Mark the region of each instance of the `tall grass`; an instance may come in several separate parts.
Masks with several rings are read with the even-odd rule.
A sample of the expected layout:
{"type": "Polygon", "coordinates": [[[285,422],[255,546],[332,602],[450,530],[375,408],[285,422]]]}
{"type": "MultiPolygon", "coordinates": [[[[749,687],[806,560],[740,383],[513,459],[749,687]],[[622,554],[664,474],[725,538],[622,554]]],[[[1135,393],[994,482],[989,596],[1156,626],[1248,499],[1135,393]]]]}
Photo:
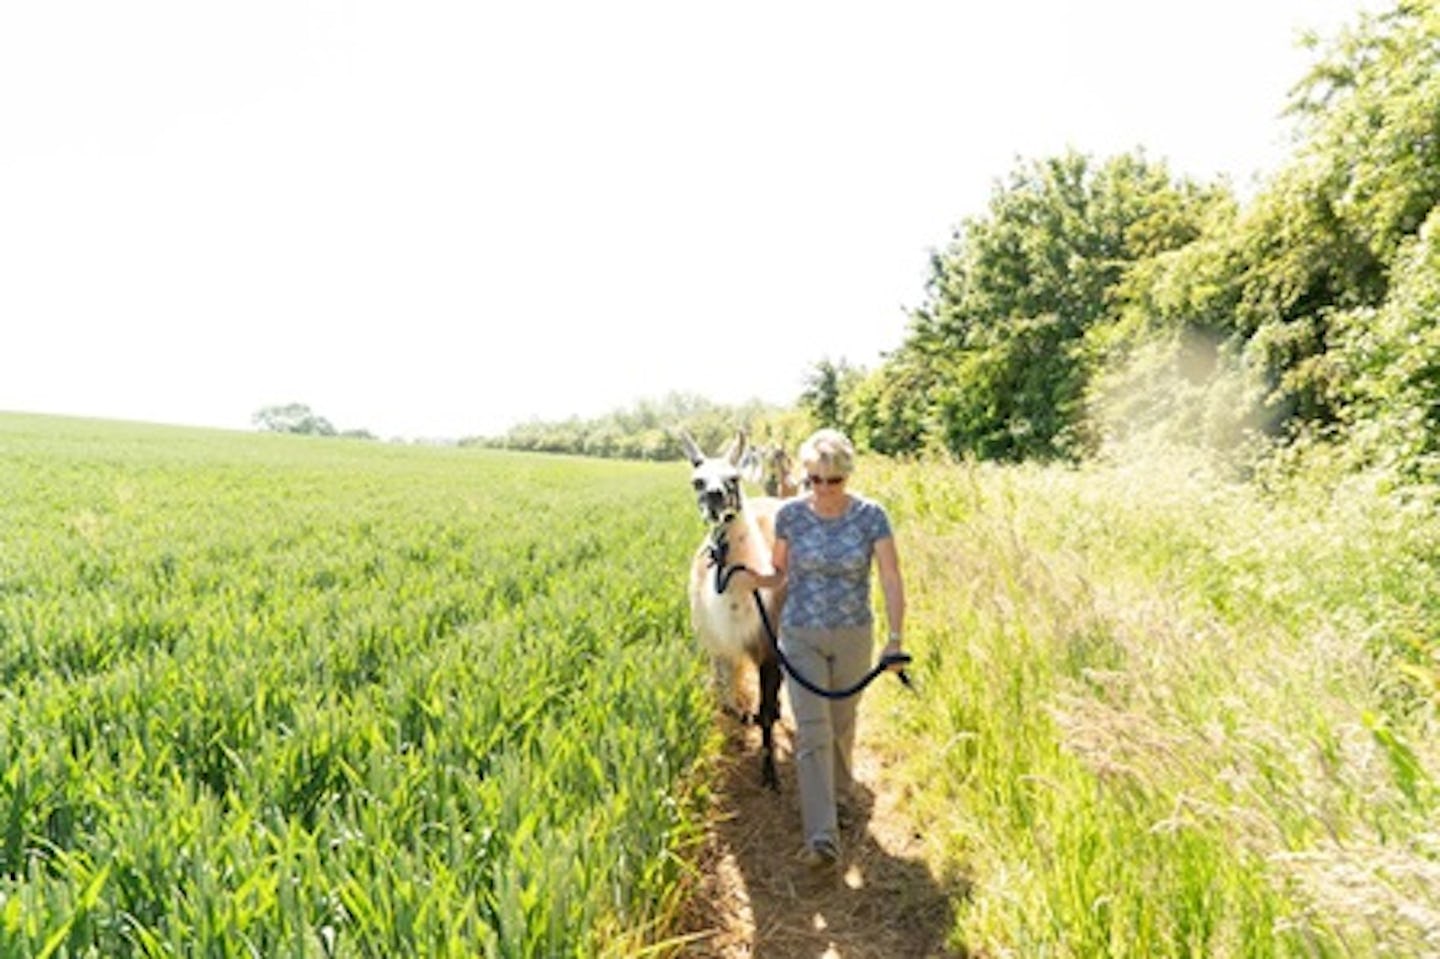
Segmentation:
{"type": "Polygon", "coordinates": [[[0,415],[0,956],[587,956],[635,948],[672,905],[681,852],[698,831],[696,766],[715,744],[684,612],[683,571],[695,530],[688,499],[672,468],[0,415]]]}
{"type": "Polygon", "coordinates": [[[1098,466],[1081,470],[955,466],[874,467],[870,488],[891,506],[901,537],[912,607],[910,631],[926,695],[918,702],[892,697],[886,715],[898,728],[917,820],[929,823],[937,855],[971,890],[956,906],[956,940],[987,956],[1351,956],[1440,954],[1440,752],[1435,701],[1403,668],[1440,648],[1435,521],[1379,496],[1294,489],[1274,494],[1213,481],[1190,463],[1149,461],[1141,467],[1098,466]]]}

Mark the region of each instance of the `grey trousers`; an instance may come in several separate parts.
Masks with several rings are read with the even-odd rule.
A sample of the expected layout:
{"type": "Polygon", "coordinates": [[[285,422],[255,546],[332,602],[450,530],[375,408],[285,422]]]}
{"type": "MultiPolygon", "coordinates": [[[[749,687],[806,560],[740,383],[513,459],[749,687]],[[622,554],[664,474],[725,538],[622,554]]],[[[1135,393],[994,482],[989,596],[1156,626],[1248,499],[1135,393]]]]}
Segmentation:
{"type": "MultiPolygon", "coordinates": [[[[809,692],[787,675],[787,692],[796,724],[796,763],[804,835],[810,846],[826,846],[838,852],[840,848],[836,812],[836,795],[848,792],[853,779],[852,759],[858,695],[836,701],[809,692]]],[[[789,662],[813,683],[823,688],[835,689],[855,684],[871,668],[873,656],[873,629],[870,625],[835,629],[782,629],[781,648],[789,662]]]]}

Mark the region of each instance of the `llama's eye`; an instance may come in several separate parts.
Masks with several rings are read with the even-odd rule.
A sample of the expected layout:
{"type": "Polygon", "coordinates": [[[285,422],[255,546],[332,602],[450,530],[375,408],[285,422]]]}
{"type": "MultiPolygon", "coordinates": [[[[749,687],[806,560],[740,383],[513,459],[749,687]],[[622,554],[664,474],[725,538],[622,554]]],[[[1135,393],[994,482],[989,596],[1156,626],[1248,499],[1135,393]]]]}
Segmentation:
{"type": "Polygon", "coordinates": [[[703,489],[705,485],[705,480],[698,478],[692,479],[692,485],[695,490],[699,491],[703,489]]]}

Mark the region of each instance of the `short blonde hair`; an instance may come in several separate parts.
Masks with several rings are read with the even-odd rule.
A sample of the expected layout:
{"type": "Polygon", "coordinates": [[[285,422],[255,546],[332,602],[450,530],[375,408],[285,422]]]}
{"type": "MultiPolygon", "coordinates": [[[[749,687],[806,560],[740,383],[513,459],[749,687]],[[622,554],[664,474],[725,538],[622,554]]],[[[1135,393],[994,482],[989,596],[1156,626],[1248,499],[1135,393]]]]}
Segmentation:
{"type": "Polygon", "coordinates": [[[799,459],[807,472],[813,472],[822,467],[836,471],[841,475],[848,476],[853,472],[855,453],[854,447],[850,440],[838,430],[827,428],[817,431],[803,442],[799,451],[799,459]]]}

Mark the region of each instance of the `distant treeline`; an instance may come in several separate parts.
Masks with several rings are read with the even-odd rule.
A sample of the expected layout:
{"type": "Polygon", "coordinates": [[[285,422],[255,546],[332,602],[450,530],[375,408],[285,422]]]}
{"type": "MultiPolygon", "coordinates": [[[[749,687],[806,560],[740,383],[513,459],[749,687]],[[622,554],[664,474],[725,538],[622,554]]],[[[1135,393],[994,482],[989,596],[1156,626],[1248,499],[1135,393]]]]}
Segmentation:
{"type": "Polygon", "coordinates": [[[741,428],[756,442],[798,443],[797,426],[803,420],[795,412],[756,401],[738,405],[719,404],[697,395],[676,393],[657,400],[643,400],[631,407],[590,419],[573,418],[557,422],[533,421],[516,426],[501,436],[466,438],[461,444],[528,451],[575,454],[600,457],[657,460],[684,459],[676,430],[688,430],[705,449],[718,450],[741,428]]]}
{"type": "Polygon", "coordinates": [[[1406,484],[1440,479],[1440,80],[1440,2],[1402,0],[1384,14],[1365,14],[1332,41],[1311,43],[1315,64],[1294,88],[1288,107],[1296,144],[1291,158],[1246,201],[1224,180],[1204,184],[1178,177],[1140,151],[1100,160],[1075,152],[1021,163],[995,188],[986,213],[963,221],[933,258],[924,300],[913,312],[903,341],[873,370],[821,359],[795,409],[727,408],[678,396],[598,419],[524,425],[486,443],[513,448],[661,459],[679,455],[669,428],[685,422],[706,442],[743,424],[793,443],[810,425],[839,425],[863,448],[890,455],[936,452],[987,461],[1084,460],[1124,442],[1199,444],[1225,451],[1243,468],[1276,453],[1320,453],[1348,468],[1384,468],[1406,484]]]}

